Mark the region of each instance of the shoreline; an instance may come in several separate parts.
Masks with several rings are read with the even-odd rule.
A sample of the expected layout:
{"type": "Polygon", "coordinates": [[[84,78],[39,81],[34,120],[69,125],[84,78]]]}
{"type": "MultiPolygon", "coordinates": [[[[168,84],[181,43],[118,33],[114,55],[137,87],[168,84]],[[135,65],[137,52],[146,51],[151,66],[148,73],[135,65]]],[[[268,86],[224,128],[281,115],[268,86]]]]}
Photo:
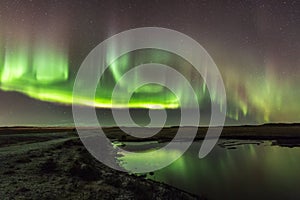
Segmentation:
{"type": "Polygon", "coordinates": [[[204,197],[195,195],[166,184],[146,179],[142,176],[132,175],[128,173],[114,170],[97,161],[85,148],[78,137],[74,137],[74,133],[64,133],[59,134],[51,133],[46,133],[42,134],[38,133],[14,134],[0,134],[0,173],[1,181],[0,185],[1,189],[0,194],[5,199],[17,198],[18,199],[119,199],[163,199],[167,197],[173,198],[190,200],[195,199],[205,199],[204,197]]]}
{"type": "MultiPolygon", "coordinates": [[[[0,167],[2,184],[0,185],[3,189],[0,193],[1,196],[8,197],[32,197],[33,199],[46,198],[56,198],[60,197],[65,198],[71,197],[74,199],[102,199],[101,195],[105,195],[118,197],[119,192],[123,192],[125,196],[121,197],[125,199],[138,198],[141,190],[148,194],[154,187],[156,197],[162,198],[166,195],[171,195],[186,199],[199,199],[203,198],[165,184],[145,179],[143,176],[138,176],[116,171],[104,166],[89,155],[80,140],[76,131],[73,127],[2,127],[0,130],[0,167]]],[[[298,125],[269,125],[253,126],[231,127],[224,127],[220,139],[255,140],[274,140],[271,144],[286,147],[300,147],[300,126],[298,125]]],[[[176,134],[178,127],[164,128],[156,135],[147,139],[133,137],[124,133],[117,127],[104,128],[105,133],[112,141],[127,142],[138,142],[149,141],[166,142],[171,140],[176,134]]],[[[195,140],[199,140],[203,139],[207,131],[207,127],[199,127],[195,140]]],[[[152,129],[126,127],[127,130],[143,132],[152,129]]],[[[186,134],[190,131],[191,127],[182,127],[186,134]]],[[[225,145],[226,148],[234,148],[234,146],[225,145]]],[[[85,130],[94,131],[93,127],[85,130]]],[[[154,196],[149,196],[150,200],[154,196]]]]}

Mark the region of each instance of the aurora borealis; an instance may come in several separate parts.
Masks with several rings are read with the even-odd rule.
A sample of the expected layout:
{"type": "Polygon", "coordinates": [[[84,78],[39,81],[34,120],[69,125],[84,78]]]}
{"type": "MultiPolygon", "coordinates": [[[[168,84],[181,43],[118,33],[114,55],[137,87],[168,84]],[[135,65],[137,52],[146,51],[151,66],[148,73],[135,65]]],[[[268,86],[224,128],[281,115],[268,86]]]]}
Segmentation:
{"type": "MultiPolygon", "coordinates": [[[[227,95],[227,117],[239,124],[277,122],[300,122],[300,92],[299,88],[300,82],[300,46],[299,42],[300,28],[299,1],[253,1],[249,2],[239,1],[228,2],[182,1],[141,2],[137,1],[78,1],[74,2],[62,1],[58,2],[44,1],[1,1],[0,6],[0,78],[1,100],[1,116],[10,111],[11,116],[3,120],[3,124],[17,123],[13,119],[19,115],[18,110],[7,111],[7,107],[12,103],[32,108],[33,113],[48,113],[41,108],[36,109],[34,102],[27,106],[25,98],[28,96],[38,102],[42,101],[50,102],[50,109],[60,112],[68,112],[72,102],[72,91],[75,78],[78,69],[83,60],[96,45],[111,36],[122,31],[133,28],[151,26],[164,27],[176,30],[188,35],[198,41],[209,53],[219,68],[223,78],[227,95]],[[2,98],[8,92],[16,92],[27,95],[17,99],[2,98]],[[66,106],[61,109],[61,104],[66,106]]],[[[147,49],[129,53],[121,57],[112,64],[101,79],[97,91],[95,100],[82,98],[75,104],[84,105],[89,105],[93,102],[99,108],[122,108],[126,107],[147,109],[158,108],[176,109],[180,106],[176,97],[167,89],[158,85],[146,85],[135,92],[129,104],[111,104],[111,98],[112,89],[125,72],[138,65],[148,63],[160,63],[173,67],[186,77],[196,91],[200,107],[204,109],[212,103],[219,104],[220,100],[216,94],[211,94],[211,99],[202,79],[187,61],[171,53],[153,49],[147,49]]],[[[188,97],[181,90],[181,98],[185,98],[185,105],[180,105],[189,109],[188,97]]],[[[107,55],[108,58],[114,54],[114,49],[120,48],[117,43],[107,55]]],[[[128,83],[121,83],[125,93],[128,83]]],[[[25,115],[31,118],[32,112],[25,115]]],[[[18,123],[22,124],[22,120],[18,118],[18,123]]],[[[143,78],[136,75],[136,79],[143,78]]]]}

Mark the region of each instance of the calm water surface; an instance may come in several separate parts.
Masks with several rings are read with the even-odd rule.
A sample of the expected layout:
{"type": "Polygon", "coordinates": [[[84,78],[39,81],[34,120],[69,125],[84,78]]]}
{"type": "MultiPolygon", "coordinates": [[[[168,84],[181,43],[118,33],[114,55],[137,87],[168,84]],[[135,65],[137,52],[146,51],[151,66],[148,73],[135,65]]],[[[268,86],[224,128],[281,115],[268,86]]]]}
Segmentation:
{"type": "MultiPolygon", "coordinates": [[[[198,152],[200,148],[201,141],[194,143],[183,156],[170,165],[162,169],[155,171],[153,175],[148,174],[147,178],[162,182],[192,193],[205,195],[209,199],[300,199],[300,147],[289,148],[287,147],[273,146],[271,141],[248,141],[226,140],[220,140],[218,144],[209,155],[202,159],[198,159],[198,152]]],[[[170,150],[158,155],[147,157],[124,155],[118,157],[121,166],[126,169],[132,169],[132,167],[141,163],[154,165],[165,158],[177,155],[177,150],[170,150]]],[[[167,144],[159,143],[146,143],[142,144],[132,143],[125,143],[127,149],[153,149],[159,148],[167,144]]]]}

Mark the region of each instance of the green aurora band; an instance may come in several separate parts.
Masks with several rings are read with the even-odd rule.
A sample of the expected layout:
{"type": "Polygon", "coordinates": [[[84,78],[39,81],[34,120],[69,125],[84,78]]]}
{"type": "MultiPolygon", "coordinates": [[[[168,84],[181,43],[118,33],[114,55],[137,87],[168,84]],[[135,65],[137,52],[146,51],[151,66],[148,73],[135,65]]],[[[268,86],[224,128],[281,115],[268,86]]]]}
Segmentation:
{"type": "MultiPolygon", "coordinates": [[[[0,51],[0,90],[9,91],[17,91],[39,100],[60,103],[69,105],[73,103],[73,97],[72,98],[73,85],[78,68],[69,65],[68,53],[52,46],[39,44],[29,49],[26,45],[14,45],[6,46],[5,51],[0,51]]],[[[113,88],[120,78],[130,69],[141,64],[150,63],[161,63],[172,67],[179,71],[189,81],[196,92],[200,107],[204,107],[208,105],[212,102],[220,105],[220,110],[222,110],[222,99],[215,93],[208,94],[207,89],[201,76],[197,74],[195,69],[184,59],[170,53],[159,50],[149,49],[132,52],[122,56],[113,63],[100,79],[97,91],[94,99],[89,99],[84,96],[85,92],[88,92],[88,88],[84,91],[82,96],[76,98],[77,102],[74,103],[80,105],[95,106],[101,108],[145,108],[149,109],[158,108],[174,109],[180,107],[189,108],[189,99],[180,88],[180,84],[178,87],[177,95],[184,100],[184,105],[179,105],[177,97],[165,87],[159,85],[151,84],[146,85],[137,89],[130,100],[129,104],[123,104],[122,94],[119,95],[120,99],[112,103],[111,97],[113,88]]],[[[258,78],[251,76],[245,78],[238,75],[237,71],[220,68],[227,93],[227,116],[238,121],[241,117],[252,116],[257,122],[288,121],[300,121],[300,110],[297,99],[300,99],[299,93],[294,93],[298,90],[295,83],[290,81],[286,82],[279,81],[275,73],[271,70],[262,77],[258,78]]],[[[129,83],[120,83],[125,94],[129,83]]],[[[141,78],[138,73],[133,81],[137,81],[141,78]]],[[[108,52],[106,56],[110,57],[115,52],[108,52]]]]}

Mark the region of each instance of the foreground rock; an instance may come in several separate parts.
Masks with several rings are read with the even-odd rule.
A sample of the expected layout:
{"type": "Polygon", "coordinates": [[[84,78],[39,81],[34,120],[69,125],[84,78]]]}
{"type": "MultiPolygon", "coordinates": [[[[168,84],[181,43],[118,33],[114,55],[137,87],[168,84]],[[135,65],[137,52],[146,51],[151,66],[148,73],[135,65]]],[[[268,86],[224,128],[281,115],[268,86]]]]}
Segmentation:
{"type": "Polygon", "coordinates": [[[0,193],[1,199],[198,199],[200,198],[192,195],[169,186],[139,177],[116,171],[105,166],[97,161],[87,152],[78,139],[74,139],[56,143],[54,143],[46,147],[41,145],[43,142],[37,148],[33,148],[31,143],[30,150],[25,151],[26,147],[24,144],[15,145],[3,148],[0,148],[0,193]],[[18,147],[23,151],[17,151],[18,147]]]}

